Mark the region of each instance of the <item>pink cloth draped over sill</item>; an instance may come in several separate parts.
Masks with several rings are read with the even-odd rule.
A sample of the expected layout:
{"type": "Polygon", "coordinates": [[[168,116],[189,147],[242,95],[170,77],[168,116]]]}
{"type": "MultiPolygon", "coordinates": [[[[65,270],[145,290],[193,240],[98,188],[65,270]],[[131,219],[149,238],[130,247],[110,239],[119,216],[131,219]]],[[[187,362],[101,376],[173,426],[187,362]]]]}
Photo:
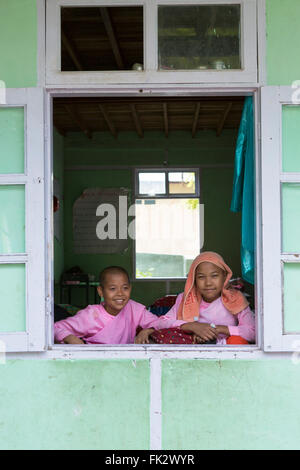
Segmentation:
{"type": "MultiPolygon", "coordinates": [[[[226,273],[226,277],[221,295],[221,299],[224,306],[231,314],[236,315],[246,308],[249,304],[243,294],[238,290],[229,287],[229,281],[232,276],[232,272],[228,265],[224,261],[222,257],[216,253],[212,252],[204,252],[195,258],[190,268],[186,282],[183,297],[177,313],[177,319],[189,322],[193,321],[194,317],[198,315],[200,305],[202,300],[201,296],[197,290],[195,284],[195,275],[198,265],[203,262],[209,262],[223,269],[226,273]]],[[[219,321],[218,324],[222,324],[219,321]]]]}
{"type": "Polygon", "coordinates": [[[159,329],[163,327],[174,327],[182,325],[185,321],[180,321],[174,318],[162,322],[160,318],[148,311],[145,306],[130,299],[125,307],[115,316],[108,313],[105,309],[103,304],[91,305],[80,311],[74,316],[55,323],[54,327],[55,337],[55,341],[60,343],[63,342],[64,338],[70,335],[74,335],[82,339],[88,344],[127,344],[134,343],[137,327],[159,329]]]}

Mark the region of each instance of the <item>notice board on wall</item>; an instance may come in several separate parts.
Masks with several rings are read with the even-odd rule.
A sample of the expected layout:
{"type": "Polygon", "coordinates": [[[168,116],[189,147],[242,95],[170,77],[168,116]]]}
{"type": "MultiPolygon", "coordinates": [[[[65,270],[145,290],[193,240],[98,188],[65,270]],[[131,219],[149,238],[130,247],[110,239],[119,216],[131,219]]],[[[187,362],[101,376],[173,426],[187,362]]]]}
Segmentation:
{"type": "Polygon", "coordinates": [[[129,189],[125,188],[87,188],[75,202],[73,206],[73,245],[74,253],[79,254],[108,254],[125,252],[129,245],[127,227],[128,199],[129,189]]]}

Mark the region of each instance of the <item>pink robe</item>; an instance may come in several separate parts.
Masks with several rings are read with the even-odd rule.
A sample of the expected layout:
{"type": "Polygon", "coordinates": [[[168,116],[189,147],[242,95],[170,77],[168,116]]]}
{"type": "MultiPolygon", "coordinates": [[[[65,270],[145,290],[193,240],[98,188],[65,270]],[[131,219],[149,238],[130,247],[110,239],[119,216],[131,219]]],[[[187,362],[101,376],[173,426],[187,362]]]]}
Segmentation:
{"type": "MultiPolygon", "coordinates": [[[[195,312],[194,321],[198,321],[204,323],[227,326],[231,335],[243,337],[247,342],[255,342],[255,322],[253,314],[249,307],[245,308],[239,314],[233,314],[228,311],[223,304],[221,297],[212,302],[208,303],[202,300],[200,304],[199,312],[195,312]]],[[[183,293],[177,296],[176,302],[166,315],[160,317],[162,322],[166,321],[166,326],[162,326],[161,328],[169,328],[168,323],[172,323],[177,317],[179,308],[183,295],[183,293]]],[[[219,335],[217,339],[217,345],[226,344],[226,335],[219,335]]]]}
{"type": "Polygon", "coordinates": [[[80,311],[74,316],[55,323],[54,328],[56,342],[62,343],[64,338],[70,335],[74,335],[82,339],[88,344],[125,344],[134,343],[137,327],[159,329],[166,326],[161,325],[168,325],[165,327],[173,327],[179,326],[185,322],[171,318],[162,322],[161,317],[158,317],[147,310],[145,306],[130,299],[125,307],[115,316],[108,313],[105,309],[103,304],[91,305],[80,311]]]}

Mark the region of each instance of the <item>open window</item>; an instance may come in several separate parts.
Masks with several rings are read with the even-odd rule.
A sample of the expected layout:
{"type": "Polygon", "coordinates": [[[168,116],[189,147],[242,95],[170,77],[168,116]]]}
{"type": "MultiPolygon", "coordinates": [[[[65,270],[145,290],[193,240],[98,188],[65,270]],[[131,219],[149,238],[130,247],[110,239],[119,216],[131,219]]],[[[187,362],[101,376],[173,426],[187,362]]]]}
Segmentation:
{"type": "MultiPolygon", "coordinates": [[[[60,207],[56,214],[60,221],[60,231],[54,230],[54,285],[55,305],[71,308],[70,312],[85,306],[89,294],[89,304],[101,301],[95,290],[100,270],[110,265],[120,265],[129,271],[133,282],[132,298],[150,307],[155,300],[166,295],[176,295],[183,291],[187,272],[191,261],[199,252],[203,241],[202,249],[219,252],[232,268],[235,280],[241,277],[241,214],[230,212],[233,183],[236,140],[246,96],[203,95],[142,97],[138,96],[74,96],[64,93],[53,98],[53,170],[55,185],[60,198],[60,207]],[[178,223],[173,226],[164,225],[164,230],[182,230],[182,221],[178,219],[178,210],[187,216],[186,232],[188,240],[185,257],[182,253],[184,244],[173,241],[178,253],[169,253],[169,246],[163,245],[159,248],[165,253],[153,253],[169,257],[169,264],[164,260],[155,264],[160,269],[169,269],[155,274],[152,263],[143,261],[145,257],[153,257],[152,242],[138,248],[139,236],[134,241],[134,219],[136,227],[135,233],[147,227],[143,221],[151,213],[156,218],[155,211],[162,205],[163,218],[170,215],[178,223]],[[88,284],[78,278],[71,286],[71,303],[69,299],[67,286],[61,294],[60,284],[63,274],[76,269],[88,276],[88,284]],[[79,246],[76,232],[81,212],[82,234],[89,246],[79,246]],[[120,218],[126,219],[128,229],[126,233],[118,225],[120,218]],[[203,223],[200,207],[204,204],[203,223]],[[201,229],[205,233],[201,239],[201,229]]],[[[254,311],[256,306],[255,286],[239,280],[235,283],[245,290],[254,311]]],[[[158,228],[156,221],[151,227],[158,228]]]]}
{"type": "Polygon", "coordinates": [[[2,89],[0,103],[0,152],[1,156],[0,169],[1,228],[0,233],[0,289],[1,303],[0,336],[1,352],[6,351],[40,351],[45,349],[46,341],[45,259],[44,198],[44,140],[43,89],[2,89]]]}

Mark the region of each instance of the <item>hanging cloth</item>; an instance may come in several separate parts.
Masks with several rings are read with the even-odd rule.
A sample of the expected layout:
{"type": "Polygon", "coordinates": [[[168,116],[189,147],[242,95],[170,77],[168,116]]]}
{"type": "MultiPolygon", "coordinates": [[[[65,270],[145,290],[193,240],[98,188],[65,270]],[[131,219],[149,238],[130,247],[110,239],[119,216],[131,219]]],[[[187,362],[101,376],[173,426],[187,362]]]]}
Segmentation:
{"type": "Polygon", "coordinates": [[[239,129],[235,154],[235,165],[233,187],[232,198],[230,210],[234,212],[242,212],[241,254],[241,261],[242,277],[249,283],[254,284],[255,274],[255,208],[254,157],[254,130],[253,107],[253,101],[252,97],[246,97],[239,129]]]}

